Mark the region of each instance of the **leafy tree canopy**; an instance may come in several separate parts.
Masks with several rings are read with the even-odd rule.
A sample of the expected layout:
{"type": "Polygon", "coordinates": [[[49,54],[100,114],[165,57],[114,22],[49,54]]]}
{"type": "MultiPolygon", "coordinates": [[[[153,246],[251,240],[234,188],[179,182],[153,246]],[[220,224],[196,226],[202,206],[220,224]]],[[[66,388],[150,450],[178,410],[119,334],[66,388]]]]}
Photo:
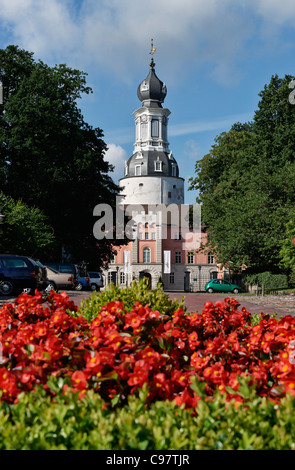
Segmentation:
{"type": "Polygon", "coordinates": [[[3,83],[4,93],[4,104],[0,110],[0,187],[4,193],[29,205],[40,209],[48,218],[48,222],[53,228],[59,247],[54,256],[60,258],[62,245],[71,253],[74,261],[87,260],[99,264],[108,258],[111,247],[110,242],[104,240],[98,244],[93,235],[93,208],[102,201],[114,205],[118,188],[110,177],[113,167],[104,159],[107,148],[101,129],[93,127],[86,123],[76,101],[84,94],[93,92],[86,84],[86,73],[70,68],[63,64],[50,67],[41,61],[35,61],[32,53],[22,50],[16,46],[9,46],[0,52],[0,79],[3,83]]]}
{"type": "Polygon", "coordinates": [[[285,232],[285,224],[294,217],[295,189],[294,185],[295,171],[295,106],[290,103],[289,98],[290,91],[289,85],[293,77],[287,75],[281,80],[276,74],[260,94],[260,100],[252,123],[235,123],[230,130],[219,135],[209,153],[196,163],[196,176],[190,180],[190,189],[198,191],[197,201],[202,204],[202,221],[206,224],[208,232],[208,245],[222,264],[231,263],[233,270],[245,265],[252,271],[273,271],[280,268],[280,244],[285,232]]]}
{"type": "Polygon", "coordinates": [[[284,236],[281,243],[281,247],[280,254],[282,263],[286,268],[290,268],[291,270],[295,271],[295,221],[293,220],[287,222],[286,226],[286,230],[284,236]]]}
{"type": "Polygon", "coordinates": [[[0,223],[0,253],[6,253],[21,254],[37,258],[45,255],[49,256],[55,247],[54,242],[55,244],[53,229],[49,226],[46,218],[38,208],[33,208],[29,207],[20,200],[15,201],[0,194],[0,201],[1,213],[5,216],[0,223]]]}

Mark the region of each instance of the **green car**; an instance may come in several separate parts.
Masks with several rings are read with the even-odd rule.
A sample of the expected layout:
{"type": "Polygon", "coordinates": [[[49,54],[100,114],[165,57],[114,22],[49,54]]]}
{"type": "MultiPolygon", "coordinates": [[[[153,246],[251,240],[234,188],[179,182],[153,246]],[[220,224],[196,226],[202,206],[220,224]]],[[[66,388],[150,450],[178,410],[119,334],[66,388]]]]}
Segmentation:
{"type": "Polygon", "coordinates": [[[212,280],[208,282],[205,286],[205,288],[206,292],[210,293],[217,292],[232,292],[235,294],[239,294],[237,293],[241,292],[241,288],[238,286],[227,281],[223,279],[212,279],[212,280]]]}

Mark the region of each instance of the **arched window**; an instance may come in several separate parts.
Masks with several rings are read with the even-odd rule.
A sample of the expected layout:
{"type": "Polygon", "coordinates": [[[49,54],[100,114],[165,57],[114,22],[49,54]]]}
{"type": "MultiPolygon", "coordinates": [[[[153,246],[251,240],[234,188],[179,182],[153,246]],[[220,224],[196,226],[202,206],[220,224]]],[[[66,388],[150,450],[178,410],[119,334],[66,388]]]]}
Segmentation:
{"type": "Polygon", "coordinates": [[[143,250],[143,262],[146,263],[150,263],[151,261],[151,252],[150,248],[146,247],[143,250]]]}

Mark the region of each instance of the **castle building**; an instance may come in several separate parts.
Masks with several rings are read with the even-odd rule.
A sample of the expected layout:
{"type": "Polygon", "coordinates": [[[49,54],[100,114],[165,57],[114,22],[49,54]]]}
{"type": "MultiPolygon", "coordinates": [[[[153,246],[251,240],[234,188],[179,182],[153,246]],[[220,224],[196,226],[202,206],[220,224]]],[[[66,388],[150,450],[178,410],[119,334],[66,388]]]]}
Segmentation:
{"type": "MultiPolygon", "coordinates": [[[[131,213],[134,221],[134,235],[127,245],[116,248],[117,252],[110,261],[107,269],[103,270],[105,287],[111,282],[123,286],[129,285],[133,279],[138,280],[144,277],[148,279],[151,287],[155,288],[161,279],[165,291],[203,291],[206,283],[213,278],[226,277],[224,270],[216,264],[213,256],[209,253],[194,251],[199,247],[191,243],[186,243],[186,234],[189,228],[187,223],[184,227],[181,211],[184,206],[184,180],[180,175],[178,163],[169,147],[168,136],[168,123],[170,112],[163,104],[167,93],[166,85],[156,76],[154,60],[152,56],[148,75],[138,86],[137,95],[142,105],[134,111],[135,123],[135,135],[134,152],[125,165],[124,175],[120,180],[121,195],[120,202],[123,208],[138,208],[131,213]],[[163,213],[159,208],[172,208],[178,215],[175,220],[169,211],[163,213]]],[[[206,233],[200,227],[197,238],[198,243],[206,243],[206,233]]]]}

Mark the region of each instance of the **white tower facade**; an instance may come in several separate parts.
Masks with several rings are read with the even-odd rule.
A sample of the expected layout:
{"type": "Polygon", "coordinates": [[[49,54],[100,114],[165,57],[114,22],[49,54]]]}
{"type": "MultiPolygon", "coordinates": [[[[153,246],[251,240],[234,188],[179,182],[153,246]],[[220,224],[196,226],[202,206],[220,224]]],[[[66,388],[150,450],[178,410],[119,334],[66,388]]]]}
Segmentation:
{"type": "Polygon", "coordinates": [[[154,62],[152,58],[149,74],[146,79],[141,82],[136,93],[143,106],[134,111],[136,132],[133,154],[125,165],[125,175],[120,181],[122,204],[126,205],[133,204],[184,204],[184,179],[180,177],[178,165],[169,147],[168,136],[168,118],[170,111],[162,106],[167,93],[166,85],[156,76],[154,62]]]}

